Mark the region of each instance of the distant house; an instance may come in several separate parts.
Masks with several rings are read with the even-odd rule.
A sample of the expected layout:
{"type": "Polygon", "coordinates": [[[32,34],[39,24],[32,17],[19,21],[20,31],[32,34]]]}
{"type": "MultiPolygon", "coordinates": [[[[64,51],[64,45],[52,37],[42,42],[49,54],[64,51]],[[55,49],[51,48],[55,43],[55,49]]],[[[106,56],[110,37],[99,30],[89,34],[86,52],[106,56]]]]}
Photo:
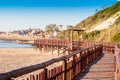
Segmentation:
{"type": "Polygon", "coordinates": [[[5,32],[0,32],[0,35],[5,35],[7,33],[5,32]]]}
{"type": "Polygon", "coordinates": [[[29,29],[29,35],[34,36],[38,34],[40,34],[40,33],[42,30],[38,28],[33,28],[35,29],[29,29]]]}
{"type": "Polygon", "coordinates": [[[5,33],[8,35],[12,35],[14,33],[10,31],[10,32],[5,33]]]}
{"type": "Polygon", "coordinates": [[[26,35],[26,31],[24,30],[16,30],[18,31],[13,31],[12,34],[20,36],[18,35],[23,35],[21,36],[26,35]]]}
{"type": "Polygon", "coordinates": [[[42,30],[38,29],[39,28],[33,29],[29,28],[31,29],[24,30],[20,30],[14,31],[12,32],[16,35],[22,35],[22,36],[26,35],[29,36],[27,35],[32,36],[39,34],[42,30]]]}
{"type": "Polygon", "coordinates": [[[68,25],[66,26],[68,30],[69,29],[73,27],[72,25],[68,25]]]}
{"type": "Polygon", "coordinates": [[[57,36],[58,34],[59,33],[72,27],[74,26],[68,25],[55,25],[55,26],[52,30],[50,25],[49,27],[46,27],[49,29],[51,30],[46,30],[45,31],[46,34],[45,35],[46,38],[52,38],[57,36]]]}
{"type": "Polygon", "coordinates": [[[57,27],[59,31],[63,31],[63,25],[58,25],[57,27]]]}
{"type": "Polygon", "coordinates": [[[56,27],[60,30],[58,31],[63,31],[73,27],[74,26],[68,25],[59,25],[56,27]]]}

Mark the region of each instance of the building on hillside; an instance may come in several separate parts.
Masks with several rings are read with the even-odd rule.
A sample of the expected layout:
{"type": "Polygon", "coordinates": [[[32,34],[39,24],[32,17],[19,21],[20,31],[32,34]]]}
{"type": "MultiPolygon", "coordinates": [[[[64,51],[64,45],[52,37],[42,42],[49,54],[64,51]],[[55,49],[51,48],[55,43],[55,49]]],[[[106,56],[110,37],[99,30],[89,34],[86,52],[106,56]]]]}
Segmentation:
{"type": "Polygon", "coordinates": [[[0,32],[0,35],[5,35],[7,33],[5,32],[0,32]]]}
{"type": "Polygon", "coordinates": [[[14,33],[10,31],[5,34],[9,35],[12,35],[14,33]]]}
{"type": "Polygon", "coordinates": [[[57,25],[58,30],[61,31],[62,31],[72,28],[74,26],[68,25],[57,25]]]}
{"type": "Polygon", "coordinates": [[[39,33],[43,31],[42,30],[38,28],[33,28],[35,29],[29,29],[28,32],[29,30],[29,35],[34,36],[38,34],[41,34],[39,33]]]}
{"type": "Polygon", "coordinates": [[[7,35],[11,35],[22,36],[37,36],[35,35],[40,34],[41,31],[43,31],[38,28],[33,29],[29,28],[31,29],[23,30],[18,30],[7,32],[7,35]]]}
{"type": "Polygon", "coordinates": [[[45,30],[45,34],[46,32],[45,37],[46,38],[53,38],[57,36],[58,34],[59,33],[65,30],[72,28],[74,26],[68,25],[56,25],[56,27],[52,30],[45,30]]]}

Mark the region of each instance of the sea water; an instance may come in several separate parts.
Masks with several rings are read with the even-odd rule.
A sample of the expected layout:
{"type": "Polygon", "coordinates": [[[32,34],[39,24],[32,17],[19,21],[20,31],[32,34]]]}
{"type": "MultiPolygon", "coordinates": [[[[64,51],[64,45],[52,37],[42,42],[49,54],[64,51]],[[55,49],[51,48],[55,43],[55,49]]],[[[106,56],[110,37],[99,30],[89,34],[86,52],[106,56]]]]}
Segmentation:
{"type": "Polygon", "coordinates": [[[0,48],[30,48],[34,47],[30,44],[19,44],[14,41],[10,41],[0,40],[0,48]]]}

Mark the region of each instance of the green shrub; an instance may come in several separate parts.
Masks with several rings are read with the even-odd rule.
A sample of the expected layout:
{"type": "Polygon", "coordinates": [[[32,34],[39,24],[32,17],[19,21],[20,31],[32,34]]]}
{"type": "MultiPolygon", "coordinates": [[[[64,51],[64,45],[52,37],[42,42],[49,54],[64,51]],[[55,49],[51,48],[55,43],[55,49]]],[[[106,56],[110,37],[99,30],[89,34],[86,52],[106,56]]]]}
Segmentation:
{"type": "Polygon", "coordinates": [[[120,32],[116,32],[112,38],[111,41],[116,42],[120,42],[120,32]]]}

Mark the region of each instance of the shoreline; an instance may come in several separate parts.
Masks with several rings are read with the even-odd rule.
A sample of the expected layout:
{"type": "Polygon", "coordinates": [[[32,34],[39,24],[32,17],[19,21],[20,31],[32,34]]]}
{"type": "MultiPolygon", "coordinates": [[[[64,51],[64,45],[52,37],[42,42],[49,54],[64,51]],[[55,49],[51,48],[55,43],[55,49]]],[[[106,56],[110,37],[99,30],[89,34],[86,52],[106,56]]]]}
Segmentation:
{"type": "Polygon", "coordinates": [[[34,40],[16,40],[16,43],[19,44],[29,44],[34,45],[34,40]]]}
{"type": "Polygon", "coordinates": [[[9,48],[7,49],[12,48],[34,48],[34,44],[20,44],[15,41],[10,41],[0,40],[0,48],[9,48]]]}
{"type": "Polygon", "coordinates": [[[9,41],[14,41],[19,44],[32,44],[33,46],[34,42],[34,39],[37,39],[30,36],[21,36],[9,35],[0,35],[0,40],[9,41]]]}
{"type": "Polygon", "coordinates": [[[13,41],[18,44],[27,44],[34,45],[34,40],[12,40],[4,39],[0,39],[1,40],[6,41],[13,42],[13,41]]]}

